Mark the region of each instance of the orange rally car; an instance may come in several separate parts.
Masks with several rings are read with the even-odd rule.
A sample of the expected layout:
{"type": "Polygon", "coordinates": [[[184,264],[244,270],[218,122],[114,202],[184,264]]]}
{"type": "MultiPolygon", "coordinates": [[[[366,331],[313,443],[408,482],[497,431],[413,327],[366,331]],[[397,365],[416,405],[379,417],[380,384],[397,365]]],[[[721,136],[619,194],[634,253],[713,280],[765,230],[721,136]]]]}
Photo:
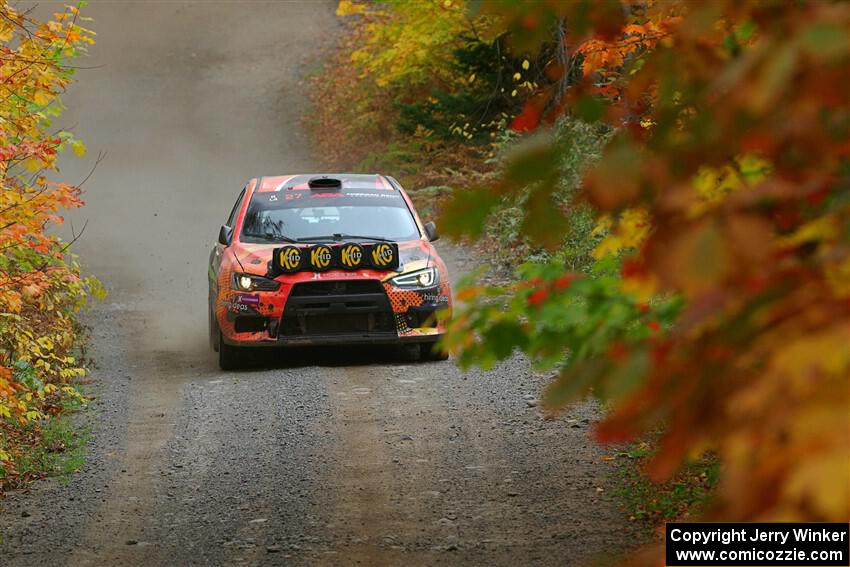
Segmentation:
{"type": "Polygon", "coordinates": [[[446,359],[446,354],[434,347],[452,310],[447,268],[431,243],[438,237],[433,223],[422,224],[407,194],[394,178],[381,175],[347,174],[307,174],[256,178],[243,189],[220,233],[209,260],[209,339],[223,369],[237,368],[253,347],[348,344],[399,344],[415,358],[446,359]]]}

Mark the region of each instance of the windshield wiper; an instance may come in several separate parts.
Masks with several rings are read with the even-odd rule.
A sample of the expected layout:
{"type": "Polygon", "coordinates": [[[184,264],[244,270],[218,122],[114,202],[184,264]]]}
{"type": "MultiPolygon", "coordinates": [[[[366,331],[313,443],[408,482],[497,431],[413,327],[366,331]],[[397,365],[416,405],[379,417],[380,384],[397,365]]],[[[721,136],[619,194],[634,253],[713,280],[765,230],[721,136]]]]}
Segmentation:
{"type": "Polygon", "coordinates": [[[283,235],[281,235],[270,233],[260,234],[246,233],[245,236],[254,238],[258,238],[270,241],[282,241],[290,243],[297,243],[300,241],[283,235]]]}
{"type": "Polygon", "coordinates": [[[336,233],[331,235],[316,236],[300,238],[296,239],[300,242],[317,241],[325,240],[334,241],[358,239],[370,240],[384,242],[393,242],[393,240],[382,237],[375,236],[355,235],[339,233],[336,233]]]}

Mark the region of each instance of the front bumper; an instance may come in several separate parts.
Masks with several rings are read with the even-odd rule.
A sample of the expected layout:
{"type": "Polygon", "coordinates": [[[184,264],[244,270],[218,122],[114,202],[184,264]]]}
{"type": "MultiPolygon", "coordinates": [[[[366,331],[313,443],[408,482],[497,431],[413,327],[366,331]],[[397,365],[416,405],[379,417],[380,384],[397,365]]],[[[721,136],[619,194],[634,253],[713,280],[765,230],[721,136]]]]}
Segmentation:
{"type": "Polygon", "coordinates": [[[399,335],[395,332],[387,333],[315,335],[299,337],[279,337],[273,340],[262,340],[236,341],[223,337],[225,343],[234,346],[254,348],[253,347],[286,347],[333,346],[358,345],[397,345],[417,343],[433,343],[443,336],[443,333],[408,335],[399,335]]]}
{"type": "Polygon", "coordinates": [[[450,293],[447,285],[421,291],[404,291],[378,280],[361,279],[299,282],[276,293],[259,294],[255,297],[238,296],[229,300],[228,305],[236,305],[238,310],[225,311],[222,338],[226,344],[244,347],[379,344],[427,343],[437,341],[445,331],[445,318],[450,307],[450,293]]]}

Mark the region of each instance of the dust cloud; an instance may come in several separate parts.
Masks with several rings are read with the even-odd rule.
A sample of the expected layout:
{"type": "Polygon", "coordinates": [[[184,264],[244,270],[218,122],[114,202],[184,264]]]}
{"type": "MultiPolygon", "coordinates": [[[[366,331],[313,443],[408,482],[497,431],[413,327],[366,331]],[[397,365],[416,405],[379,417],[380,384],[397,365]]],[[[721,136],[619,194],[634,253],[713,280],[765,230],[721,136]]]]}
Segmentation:
{"type": "Polygon", "coordinates": [[[298,38],[278,36],[277,27],[294,13],[312,9],[307,3],[186,3],[94,2],[85,10],[98,37],[88,56],[78,60],[78,81],[64,98],[67,108],[57,125],[71,128],[90,148],[87,157],[63,156],[60,180],[77,183],[86,176],[100,151],[105,156],[84,186],[86,208],[71,212],[61,234],[68,238],[88,222],[83,236],[74,246],[86,271],[101,277],[109,291],[106,308],[140,315],[139,341],[147,348],[159,350],[197,350],[200,355],[207,347],[207,260],[218,229],[246,181],[253,176],[315,169],[298,125],[306,109],[300,79],[310,61],[304,50],[292,49],[298,38]],[[251,10],[253,22],[262,22],[260,29],[242,30],[237,24],[242,10],[251,10]]]}

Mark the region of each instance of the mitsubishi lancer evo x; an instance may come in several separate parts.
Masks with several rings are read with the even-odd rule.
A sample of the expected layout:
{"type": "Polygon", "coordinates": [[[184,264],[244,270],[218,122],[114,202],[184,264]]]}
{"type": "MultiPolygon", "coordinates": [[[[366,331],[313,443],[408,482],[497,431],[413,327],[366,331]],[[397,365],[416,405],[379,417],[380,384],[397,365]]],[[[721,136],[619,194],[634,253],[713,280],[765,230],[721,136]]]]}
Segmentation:
{"type": "Polygon", "coordinates": [[[451,295],[447,268],[431,243],[438,238],[433,222],[422,224],[407,194],[394,178],[380,175],[346,174],[272,176],[251,180],[238,197],[212,251],[209,264],[209,326],[211,347],[217,352],[221,369],[237,368],[252,351],[252,347],[377,344],[399,345],[417,359],[444,360],[447,355],[435,347],[451,311],[451,295]]]}

